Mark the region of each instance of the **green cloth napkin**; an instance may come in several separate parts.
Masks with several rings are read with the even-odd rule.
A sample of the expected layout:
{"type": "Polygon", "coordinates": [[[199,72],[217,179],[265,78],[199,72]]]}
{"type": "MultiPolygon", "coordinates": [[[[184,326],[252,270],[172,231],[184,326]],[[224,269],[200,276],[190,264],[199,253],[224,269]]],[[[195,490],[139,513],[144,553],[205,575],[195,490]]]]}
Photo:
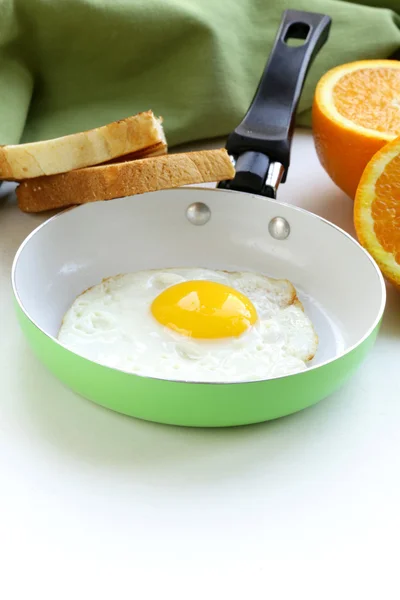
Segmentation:
{"type": "Polygon", "coordinates": [[[400,0],[165,0],[0,0],[0,144],[50,138],[94,127],[149,109],[162,116],[170,146],[188,141],[225,135],[235,128],[248,108],[274,40],[283,10],[290,8],[328,14],[333,20],[330,39],[317,58],[309,74],[299,107],[298,124],[310,124],[310,108],[316,83],[325,71],[338,64],[359,59],[386,58],[400,47],[400,0]]]}

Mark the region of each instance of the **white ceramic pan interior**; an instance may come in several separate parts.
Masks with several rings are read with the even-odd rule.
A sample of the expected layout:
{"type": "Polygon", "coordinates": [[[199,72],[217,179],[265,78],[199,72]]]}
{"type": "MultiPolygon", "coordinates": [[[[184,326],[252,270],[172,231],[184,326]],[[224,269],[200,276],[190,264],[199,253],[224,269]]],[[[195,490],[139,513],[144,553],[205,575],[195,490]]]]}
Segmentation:
{"type": "MultiPolygon", "coordinates": [[[[251,271],[277,278],[287,278],[294,284],[319,337],[318,351],[307,371],[307,376],[323,365],[327,367],[376,335],[385,305],[385,285],[376,264],[354,239],[328,222],[303,210],[262,197],[235,192],[202,188],[180,188],[105,202],[97,202],[69,210],[51,219],[32,233],[22,245],[15,259],[13,270],[13,286],[21,319],[30,330],[31,342],[41,357],[59,377],[79,393],[122,412],[156,420],[183,424],[208,425],[208,412],[196,413],[197,407],[193,405],[184,416],[187,394],[180,397],[181,386],[174,390],[171,402],[180,402],[173,415],[150,412],[133,404],[126,389],[123,402],[111,400],[100,390],[92,393],[83,371],[79,384],[74,384],[46,352],[38,349],[39,339],[33,340],[36,333],[52,343],[52,353],[56,354],[56,337],[64,314],[78,295],[106,277],[146,269],[177,267],[203,267],[215,269],[251,271]],[[194,225],[187,216],[195,214],[199,206],[210,211],[210,218],[204,225],[194,225]]],[[[254,416],[240,415],[240,404],[237,416],[229,418],[226,407],[218,413],[225,415],[214,419],[211,424],[235,424],[271,418],[297,410],[327,394],[334,386],[324,387],[327,371],[315,382],[299,379],[299,385],[307,385],[298,396],[298,401],[280,409],[278,405],[261,410],[259,401],[254,405],[254,416]],[[309,393],[307,387],[321,386],[321,392],[309,393]]],[[[96,377],[108,377],[113,369],[105,368],[104,374],[96,370],[96,377]]],[[[338,371],[334,376],[341,381],[343,375],[338,371]]],[[[66,363],[67,355],[63,354],[60,360],[66,363]]],[[[136,381],[143,378],[130,375],[136,381]]],[[[154,389],[149,396],[154,399],[154,389]]],[[[293,387],[287,393],[292,396],[293,387]]]]}

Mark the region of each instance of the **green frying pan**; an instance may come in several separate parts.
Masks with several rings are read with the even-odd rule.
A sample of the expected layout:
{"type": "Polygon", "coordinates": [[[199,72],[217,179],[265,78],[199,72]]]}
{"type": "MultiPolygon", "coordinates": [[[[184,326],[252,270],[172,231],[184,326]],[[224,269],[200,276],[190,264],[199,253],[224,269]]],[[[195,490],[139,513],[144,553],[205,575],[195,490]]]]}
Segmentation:
{"type": "MultiPolygon", "coordinates": [[[[274,136],[269,125],[268,154],[258,142],[250,146],[251,136],[256,137],[254,127],[243,126],[227,144],[236,164],[237,178],[220,186],[228,189],[184,188],[83,205],[53,217],[34,231],[19,248],[12,268],[12,281],[18,320],[34,352],[56,377],[78,394],[112,410],[143,419],[178,425],[215,427],[254,423],[283,416],[314,404],[341,386],[359,366],[375,341],[385,306],[385,285],[376,264],[354,239],[332,224],[306,211],[273,200],[278,183],[287,175],[293,112],[300,91],[297,79],[290,92],[290,107],[282,112],[290,117],[286,124],[276,118],[274,136]],[[164,380],[120,371],[90,361],[63,347],[56,338],[63,316],[78,294],[109,276],[141,270],[179,266],[250,271],[292,281],[319,335],[318,352],[306,371],[273,379],[235,383],[204,383],[164,380]],[[279,123],[286,128],[285,135],[279,135],[279,123]]],[[[306,36],[303,46],[287,47],[301,55],[300,84],[305,78],[304,64],[311,60],[308,43],[320,39],[322,16],[301,13],[301,17],[289,10],[291,32],[306,36]]],[[[256,105],[266,90],[261,84],[256,96],[256,105]]],[[[287,27],[284,21],[278,38],[283,40],[287,27]]]]}

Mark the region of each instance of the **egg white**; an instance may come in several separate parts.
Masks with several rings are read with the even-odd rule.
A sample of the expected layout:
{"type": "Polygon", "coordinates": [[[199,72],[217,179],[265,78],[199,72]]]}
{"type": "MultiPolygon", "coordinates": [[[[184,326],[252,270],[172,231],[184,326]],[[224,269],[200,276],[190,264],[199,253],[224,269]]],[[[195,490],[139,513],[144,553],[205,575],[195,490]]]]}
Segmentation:
{"type": "Polygon", "coordinates": [[[226,382],[266,379],[306,370],[308,361],[315,355],[318,341],[312,324],[298,301],[293,286],[287,280],[274,280],[262,275],[245,272],[229,272],[195,268],[181,268],[144,271],[111,277],[80,295],[65,315],[58,336],[59,341],[69,349],[95,362],[128,372],[167,379],[193,381],[226,382]],[[258,317],[256,324],[239,337],[208,340],[185,337],[159,324],[151,313],[150,306],[155,297],[169,286],[183,281],[201,279],[223,283],[245,294],[255,306],[258,317]]]}

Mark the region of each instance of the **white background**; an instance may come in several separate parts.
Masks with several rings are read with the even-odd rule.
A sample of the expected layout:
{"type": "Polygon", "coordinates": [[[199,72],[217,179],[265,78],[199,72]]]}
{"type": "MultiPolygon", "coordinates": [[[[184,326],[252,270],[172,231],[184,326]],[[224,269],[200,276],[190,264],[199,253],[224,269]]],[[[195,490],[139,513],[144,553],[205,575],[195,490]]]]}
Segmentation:
{"type": "MultiPolygon", "coordinates": [[[[400,295],[389,287],[386,314],[376,346],[360,370],[342,390],[312,408],[275,422],[224,430],[194,430],[146,423],[112,413],[74,395],[46,372],[31,353],[17,325],[13,311],[9,272],[14,254],[26,235],[44,218],[20,214],[12,194],[0,202],[0,599],[9,600],[40,595],[40,599],[149,598],[234,598],[385,599],[399,599],[400,488],[400,295]]],[[[332,184],[317,162],[310,134],[297,131],[288,182],[279,189],[279,199],[302,206],[352,232],[352,203],[332,184]]]]}

